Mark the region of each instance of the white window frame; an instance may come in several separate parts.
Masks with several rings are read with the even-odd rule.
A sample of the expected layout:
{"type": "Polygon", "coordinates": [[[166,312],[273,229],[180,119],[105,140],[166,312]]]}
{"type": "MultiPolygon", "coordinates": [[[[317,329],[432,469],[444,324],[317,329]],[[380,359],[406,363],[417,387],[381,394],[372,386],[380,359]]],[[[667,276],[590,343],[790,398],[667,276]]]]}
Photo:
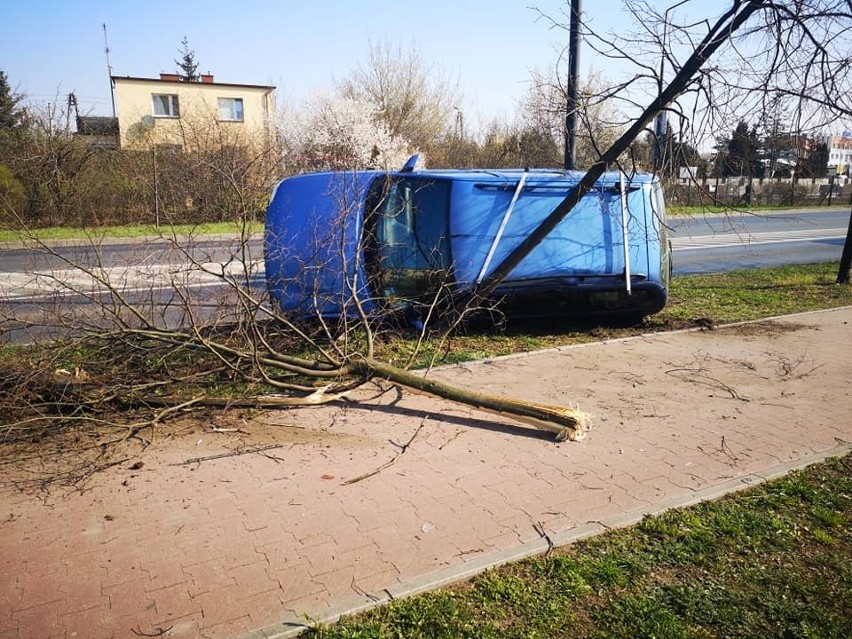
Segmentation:
{"type": "Polygon", "coordinates": [[[171,118],[175,119],[180,117],[179,99],[177,94],[171,94],[157,93],[152,95],[152,112],[154,117],[161,118],[171,118]],[[164,113],[158,113],[158,102],[163,109],[164,113]]]}
{"type": "Polygon", "coordinates": [[[242,97],[218,97],[218,119],[221,121],[240,122],[244,122],[244,102],[242,97]]]}

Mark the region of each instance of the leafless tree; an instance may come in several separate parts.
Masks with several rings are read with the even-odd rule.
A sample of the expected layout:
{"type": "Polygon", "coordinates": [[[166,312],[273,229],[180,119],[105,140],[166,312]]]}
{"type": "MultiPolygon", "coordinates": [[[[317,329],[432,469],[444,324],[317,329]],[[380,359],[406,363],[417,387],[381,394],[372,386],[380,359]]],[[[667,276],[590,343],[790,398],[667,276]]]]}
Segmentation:
{"type": "MultiPolygon", "coordinates": [[[[163,412],[205,402],[309,404],[335,400],[368,379],[380,379],[518,419],[571,438],[583,435],[586,417],[572,410],[462,391],[382,361],[378,347],[384,313],[375,314],[354,292],[362,290],[361,270],[349,268],[344,260],[362,258],[336,255],[347,278],[342,291],[348,308],[334,324],[320,316],[310,323],[280,310],[252,280],[255,256],[245,233],[238,249],[222,261],[197,251],[198,247],[175,235],[168,246],[185,266],[178,274],[166,269],[168,284],[140,300],[128,298],[120,277],[117,282],[102,263],[67,263],[90,279],[71,284],[72,290],[98,302],[98,317],[90,321],[96,341],[120,359],[157,372],[144,381],[91,388],[93,373],[68,365],[60,376],[61,397],[74,397],[69,406],[75,419],[93,419],[90,408],[102,406],[103,398],[141,408],[168,407],[124,427],[133,435],[163,418],[163,412]],[[289,395],[285,399],[253,397],[246,391],[236,399],[211,398],[207,388],[238,380],[248,388],[273,388],[289,395]],[[211,310],[200,303],[196,293],[199,278],[209,278],[228,291],[226,305],[220,296],[211,310]],[[177,365],[186,353],[203,358],[190,371],[177,365]],[[176,382],[199,392],[175,395],[176,382]]],[[[848,86],[848,29],[851,11],[848,2],[782,3],[765,0],[735,0],[723,14],[712,20],[677,22],[671,13],[648,13],[642,38],[599,40],[598,47],[609,56],[640,61],[639,74],[603,93],[624,103],[624,113],[634,112],[620,136],[610,144],[558,207],[472,291],[446,297],[439,278],[432,299],[416,300],[427,314],[442,313],[447,336],[467,312],[489,297],[502,280],[548,235],[593,186],[608,167],[623,166],[625,154],[661,109],[689,118],[696,133],[715,121],[714,112],[739,109],[736,91],[745,91],[740,98],[757,105],[761,98],[749,92],[776,90],[786,81],[785,91],[802,99],[801,113],[817,118],[829,113],[849,115],[848,96],[834,94],[838,87],[848,86]],[[662,84],[657,60],[630,50],[641,43],[666,56],[670,80],[662,84]],[[691,51],[682,59],[671,53],[670,40],[676,35],[691,51]],[[642,87],[652,95],[641,108],[642,87]],[[701,106],[713,106],[706,115],[701,106]]],[[[340,246],[344,234],[358,233],[358,242],[369,242],[368,231],[351,222],[346,205],[340,207],[342,218],[330,228],[307,229],[332,246],[340,246]]],[[[18,418],[5,426],[8,432],[21,432],[27,425],[57,418],[41,393],[34,397],[14,386],[14,397],[28,397],[27,405],[37,411],[34,417],[18,418]]],[[[349,186],[341,182],[342,204],[349,186]]],[[[304,268],[322,268],[322,264],[304,264],[304,268]]],[[[633,3],[637,15],[646,15],[633,3]]],[[[352,175],[341,173],[342,182],[352,175]]]]}
{"type": "MultiPolygon", "coordinates": [[[[435,291],[425,297],[402,293],[391,299],[366,299],[352,292],[380,288],[373,280],[365,288],[358,263],[364,252],[339,250],[354,231],[358,246],[371,242],[369,225],[357,227],[347,200],[352,172],[341,172],[334,193],[339,195],[340,219],[335,223],[305,229],[326,252],[281,284],[300,287],[322,308],[323,302],[338,303],[343,309],[338,318],[284,310],[270,300],[260,272],[260,242],[250,223],[247,198],[238,198],[234,213],[242,222],[242,231],[225,250],[208,246],[192,233],[164,223],[160,235],[135,243],[117,260],[102,237],[93,234],[87,243],[66,250],[23,230],[22,236],[34,259],[31,275],[7,284],[27,295],[0,300],[0,333],[24,341],[54,340],[52,349],[31,351],[34,362],[25,357],[0,360],[3,393],[0,397],[0,441],[11,458],[34,441],[49,440],[74,471],[56,472],[56,480],[75,482],[116,460],[104,451],[131,438],[145,444],[163,421],[195,408],[207,409],[211,406],[269,408],[314,405],[343,399],[354,388],[370,380],[386,380],[419,393],[436,395],[529,424],[562,438],[579,439],[586,433],[586,416],[571,407],[542,405],[458,389],[409,371],[427,342],[430,314],[437,314],[448,283],[437,269],[431,276],[435,291]],[[382,342],[392,329],[393,316],[402,308],[416,307],[425,320],[405,360],[390,364],[382,359],[382,342]],[[324,268],[339,268],[345,275],[341,289],[329,292],[320,285],[324,268]],[[88,431],[82,450],[70,433],[88,431]],[[221,390],[239,385],[239,393],[221,390]]],[[[442,347],[439,335],[433,348],[438,354],[442,347]]]]}
{"type": "Polygon", "coordinates": [[[619,102],[630,119],[620,137],[608,147],[561,204],[469,295],[470,299],[489,294],[547,236],[591,188],[608,167],[619,165],[620,158],[660,112],[670,112],[688,121],[695,140],[711,133],[722,116],[762,104],[766,97],[779,91],[799,99],[799,113],[810,122],[827,122],[832,117],[852,115],[850,96],[838,87],[849,86],[852,14],[852,7],[847,0],[825,0],[778,2],[767,0],[736,0],[717,18],[686,19],[677,17],[684,8],[696,6],[691,0],[683,0],[661,12],[644,2],[626,1],[626,6],[636,17],[639,32],[622,37],[617,34],[598,34],[586,28],[586,39],[605,57],[632,65],[633,73],[605,90],[600,97],[619,102]],[[664,82],[663,69],[669,68],[671,80],[664,82]]]}
{"type": "MultiPolygon", "coordinates": [[[[579,102],[576,160],[577,167],[591,166],[600,159],[601,152],[614,142],[623,128],[624,116],[617,111],[617,105],[612,101],[601,97],[607,82],[599,72],[585,79],[578,92],[579,102]]],[[[559,150],[557,166],[561,164],[562,152],[565,142],[565,120],[567,104],[567,90],[559,63],[544,72],[536,70],[531,72],[528,91],[521,101],[518,117],[519,126],[536,131],[551,138],[559,150]]]]}
{"type": "Polygon", "coordinates": [[[418,149],[428,153],[429,147],[440,139],[452,125],[452,117],[459,100],[458,86],[443,72],[433,64],[426,63],[414,45],[407,49],[384,42],[370,45],[367,61],[356,66],[349,76],[340,81],[338,89],[346,97],[368,102],[374,105],[377,115],[386,125],[392,136],[409,140],[418,149]]]}
{"type": "MultiPolygon", "coordinates": [[[[704,149],[723,131],[731,130],[743,118],[757,123],[778,111],[777,104],[782,101],[788,115],[787,130],[803,133],[819,130],[839,118],[848,118],[852,105],[847,91],[841,89],[849,83],[849,5],[843,0],[822,0],[779,2],[734,2],[719,16],[707,15],[707,6],[693,0],[664,4],[642,0],[624,0],[625,10],[633,17],[634,29],[625,33],[597,30],[583,23],[584,43],[607,63],[607,86],[598,86],[593,98],[606,101],[608,113],[625,115],[620,127],[627,128],[653,97],[661,95],[669,82],[687,70],[692,77],[659,107],[679,124],[674,128],[685,133],[685,141],[704,149]],[[693,55],[699,48],[713,45],[713,57],[696,65],[693,55]],[[732,21],[745,10],[754,14],[735,31],[731,31],[732,21]],[[708,35],[726,40],[717,46],[707,39],[708,35]]],[[[554,26],[568,29],[562,18],[547,16],[554,26]]]]}

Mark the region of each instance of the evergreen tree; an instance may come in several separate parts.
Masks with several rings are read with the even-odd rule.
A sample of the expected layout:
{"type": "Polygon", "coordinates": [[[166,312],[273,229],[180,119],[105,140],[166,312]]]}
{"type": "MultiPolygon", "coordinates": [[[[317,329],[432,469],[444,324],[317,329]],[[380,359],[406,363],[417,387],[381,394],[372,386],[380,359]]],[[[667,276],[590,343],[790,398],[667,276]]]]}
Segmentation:
{"type": "Polygon", "coordinates": [[[747,176],[758,177],[762,176],[762,166],[758,153],[758,136],[755,127],[750,130],[746,121],[740,121],[731,136],[727,141],[727,149],[723,171],[724,176],[747,176]]]}
{"type": "Polygon", "coordinates": [[[189,48],[188,40],[185,35],[181,42],[181,58],[174,61],[179,69],[178,73],[182,82],[196,82],[200,79],[197,72],[198,64],[195,58],[195,51],[189,48]]]}
{"type": "Polygon", "coordinates": [[[23,116],[23,111],[17,107],[22,97],[13,93],[7,77],[4,71],[0,70],[0,130],[5,129],[12,129],[17,127],[21,124],[23,116]]]}
{"type": "Polygon", "coordinates": [[[795,160],[795,149],[792,148],[792,144],[795,139],[789,129],[790,116],[781,94],[775,94],[769,101],[765,108],[765,111],[760,123],[760,127],[762,135],[762,145],[758,152],[766,171],[767,177],[781,177],[785,171],[789,174],[789,164],[791,159],[795,160]]]}

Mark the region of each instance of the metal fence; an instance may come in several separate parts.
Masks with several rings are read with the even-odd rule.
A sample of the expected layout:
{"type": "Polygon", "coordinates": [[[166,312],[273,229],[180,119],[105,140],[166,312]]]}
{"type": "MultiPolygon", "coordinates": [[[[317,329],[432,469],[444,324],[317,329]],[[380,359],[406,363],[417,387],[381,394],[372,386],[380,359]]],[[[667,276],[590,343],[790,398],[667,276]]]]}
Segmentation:
{"type": "Polygon", "coordinates": [[[761,207],[768,206],[825,206],[836,204],[852,203],[852,181],[845,178],[789,179],[751,179],[747,177],[719,178],[711,178],[699,181],[681,180],[666,186],[666,198],[669,204],[677,206],[712,206],[716,205],[761,207]]]}

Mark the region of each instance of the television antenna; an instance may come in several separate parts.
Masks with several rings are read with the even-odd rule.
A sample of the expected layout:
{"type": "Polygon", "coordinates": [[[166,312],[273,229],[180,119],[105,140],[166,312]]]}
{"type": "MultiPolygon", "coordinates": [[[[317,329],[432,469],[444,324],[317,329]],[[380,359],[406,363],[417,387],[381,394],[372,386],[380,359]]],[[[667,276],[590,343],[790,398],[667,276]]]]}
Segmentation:
{"type": "Polygon", "coordinates": [[[108,76],[110,84],[110,88],[112,109],[112,117],[116,118],[116,107],[113,82],[112,77],[112,68],[110,58],[110,51],[107,36],[106,24],[102,22],[102,26],[104,37],[104,50],[107,62],[108,76]]]}

